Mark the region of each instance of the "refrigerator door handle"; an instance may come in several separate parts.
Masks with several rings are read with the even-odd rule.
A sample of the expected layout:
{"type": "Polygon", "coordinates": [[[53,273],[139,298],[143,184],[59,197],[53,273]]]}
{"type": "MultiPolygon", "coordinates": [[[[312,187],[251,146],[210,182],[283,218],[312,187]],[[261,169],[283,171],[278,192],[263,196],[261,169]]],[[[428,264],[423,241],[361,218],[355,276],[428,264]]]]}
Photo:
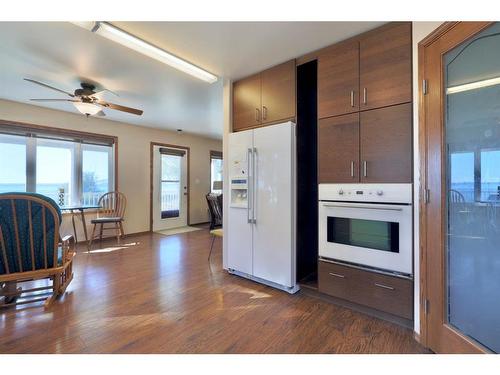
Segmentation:
{"type": "Polygon", "coordinates": [[[252,212],[252,216],[250,213],[253,203],[253,170],[252,172],[253,164],[253,153],[252,148],[247,148],[247,173],[248,177],[247,186],[247,223],[251,224],[253,221],[253,209],[252,212]]]}
{"type": "Polygon", "coordinates": [[[253,160],[252,164],[253,169],[252,176],[252,188],[253,192],[252,203],[253,207],[252,211],[253,221],[252,219],[253,224],[257,224],[256,211],[257,203],[258,181],[257,177],[258,169],[258,155],[257,148],[253,147],[253,160]]]}

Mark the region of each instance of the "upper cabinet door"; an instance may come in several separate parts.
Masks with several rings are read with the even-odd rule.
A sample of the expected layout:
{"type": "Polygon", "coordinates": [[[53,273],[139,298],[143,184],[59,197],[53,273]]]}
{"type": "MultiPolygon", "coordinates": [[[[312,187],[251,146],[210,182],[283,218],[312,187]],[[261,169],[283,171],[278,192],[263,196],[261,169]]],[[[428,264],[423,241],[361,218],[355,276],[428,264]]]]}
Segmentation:
{"type": "Polygon", "coordinates": [[[355,183],[359,181],[359,113],[350,114],[318,120],[318,175],[319,183],[355,183]]]}
{"type": "Polygon", "coordinates": [[[366,183],[412,183],[412,105],[409,103],[360,113],[360,156],[361,182],[366,183]]]}
{"type": "Polygon", "coordinates": [[[383,30],[378,30],[361,39],[360,44],[360,109],[362,110],[378,108],[391,105],[409,102],[412,100],[411,80],[411,31],[411,23],[396,23],[383,30]]]}
{"type": "Polygon", "coordinates": [[[295,116],[296,97],[295,76],[295,59],[261,72],[262,86],[262,123],[268,123],[291,118],[295,116]]]}
{"type": "Polygon", "coordinates": [[[350,113],[359,111],[359,42],[355,41],[342,44],[331,49],[319,56],[318,61],[318,117],[322,118],[350,113]]]}
{"type": "Polygon", "coordinates": [[[257,126],[261,124],[262,115],[261,110],[261,74],[257,74],[238,81],[233,84],[233,131],[240,130],[257,126]]]}

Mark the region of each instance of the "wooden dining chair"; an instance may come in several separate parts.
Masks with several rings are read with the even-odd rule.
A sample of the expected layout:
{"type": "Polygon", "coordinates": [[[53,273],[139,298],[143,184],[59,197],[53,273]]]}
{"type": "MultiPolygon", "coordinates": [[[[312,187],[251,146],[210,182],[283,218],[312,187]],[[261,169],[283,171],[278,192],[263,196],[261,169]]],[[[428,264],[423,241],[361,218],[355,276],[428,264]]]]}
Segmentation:
{"type": "Polygon", "coordinates": [[[98,204],[100,207],[98,210],[96,218],[91,220],[93,227],[92,234],[88,246],[88,251],[90,251],[93,241],[96,237],[96,229],[98,225],[100,226],[99,231],[99,238],[102,244],[103,230],[114,230],[118,244],[124,235],[123,224],[125,211],[127,202],[126,197],[122,192],[114,191],[105,194],[99,198],[98,204]],[[105,227],[106,224],[112,224],[112,227],[105,227]]]}
{"type": "Polygon", "coordinates": [[[64,293],[73,277],[72,265],[74,254],[75,242],[73,236],[67,236],[61,239],[59,230],[62,218],[58,205],[51,198],[35,193],[1,193],[0,198],[0,296],[4,297],[4,302],[1,307],[44,301],[46,309],[54,302],[57,297],[64,293]],[[52,279],[52,285],[46,286],[37,286],[26,289],[18,288],[22,283],[42,279],[52,279]],[[52,294],[48,298],[42,294],[47,290],[51,290],[52,294]]]}

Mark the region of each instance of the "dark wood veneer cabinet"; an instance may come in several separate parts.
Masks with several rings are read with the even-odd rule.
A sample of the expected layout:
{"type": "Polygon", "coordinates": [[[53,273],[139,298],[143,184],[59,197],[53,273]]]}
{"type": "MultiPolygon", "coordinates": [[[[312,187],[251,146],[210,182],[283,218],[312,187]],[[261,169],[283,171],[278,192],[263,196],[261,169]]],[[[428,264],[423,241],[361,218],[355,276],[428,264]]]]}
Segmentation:
{"type": "Polygon", "coordinates": [[[399,105],[324,119],[320,119],[318,123],[318,163],[319,183],[412,183],[412,103],[407,103],[399,105]]]}
{"type": "Polygon", "coordinates": [[[265,124],[291,118],[295,116],[296,99],[295,78],[295,60],[293,60],[261,72],[262,92],[262,123],[265,124]]]}
{"type": "Polygon", "coordinates": [[[345,115],[318,120],[318,183],[324,183],[334,182],[341,183],[353,183],[359,181],[359,113],[345,115]]]}
{"type": "Polygon", "coordinates": [[[260,73],[235,82],[233,86],[233,131],[235,131],[257,126],[261,124],[261,80],[260,73]]]}
{"type": "Polygon", "coordinates": [[[353,42],[343,43],[329,50],[318,57],[318,117],[322,118],[350,113],[359,111],[359,43],[357,40],[353,42]]]}
{"type": "Polygon", "coordinates": [[[359,113],[360,115],[360,158],[362,171],[360,181],[364,183],[412,183],[412,104],[408,103],[359,113]]]}
{"type": "Polygon", "coordinates": [[[409,320],[413,319],[413,281],[409,279],[396,277],[359,269],[329,262],[319,261],[318,268],[318,283],[319,291],[328,295],[366,306],[398,316],[402,317],[409,320]]]}
{"type": "Polygon", "coordinates": [[[412,32],[411,23],[395,23],[383,31],[370,33],[360,40],[360,80],[361,110],[373,109],[412,101],[412,69],[411,56],[412,46],[411,34],[412,32]]]}
{"type": "Polygon", "coordinates": [[[318,54],[318,118],[323,118],[399,104],[412,101],[411,78],[412,57],[411,52],[411,22],[393,23],[384,26],[328,48],[318,54]]]}
{"type": "Polygon", "coordinates": [[[296,76],[295,59],[238,81],[233,84],[233,131],[243,130],[277,122],[281,120],[287,120],[295,117],[296,99],[296,76]]]}

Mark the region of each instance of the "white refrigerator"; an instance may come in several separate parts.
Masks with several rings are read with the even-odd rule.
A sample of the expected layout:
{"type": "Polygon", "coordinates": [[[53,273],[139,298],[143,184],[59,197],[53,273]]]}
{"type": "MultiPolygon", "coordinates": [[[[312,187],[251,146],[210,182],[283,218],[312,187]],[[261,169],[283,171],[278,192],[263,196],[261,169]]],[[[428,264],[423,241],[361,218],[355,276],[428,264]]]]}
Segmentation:
{"type": "Polygon", "coordinates": [[[225,234],[228,238],[227,264],[229,272],[274,287],[293,293],[299,290],[296,280],[296,251],[295,218],[296,198],[295,194],[296,158],[295,124],[291,122],[279,124],[230,134],[228,151],[230,189],[228,219],[225,234]]]}

